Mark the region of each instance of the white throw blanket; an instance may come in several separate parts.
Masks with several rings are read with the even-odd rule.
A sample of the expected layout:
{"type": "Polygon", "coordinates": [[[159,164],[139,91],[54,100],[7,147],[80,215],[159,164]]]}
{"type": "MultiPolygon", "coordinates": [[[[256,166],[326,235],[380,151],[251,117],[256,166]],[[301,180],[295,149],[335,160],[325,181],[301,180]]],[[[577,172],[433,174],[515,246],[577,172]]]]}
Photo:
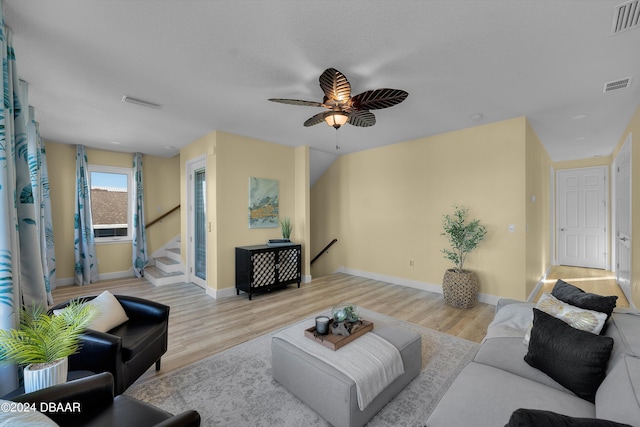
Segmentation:
{"type": "Polygon", "coordinates": [[[403,363],[399,350],[389,342],[374,333],[367,333],[336,351],[327,348],[304,335],[305,330],[315,325],[315,319],[307,319],[275,333],[274,338],[282,339],[335,368],[355,381],[356,385],[359,409],[364,410],[373,399],[392,382],[404,373],[403,363]]]}
{"type": "Polygon", "coordinates": [[[491,338],[514,337],[524,337],[531,327],[533,320],[533,313],[532,308],[536,305],[532,303],[512,303],[502,306],[496,313],[494,319],[488,327],[486,336],[483,341],[491,338]]]}

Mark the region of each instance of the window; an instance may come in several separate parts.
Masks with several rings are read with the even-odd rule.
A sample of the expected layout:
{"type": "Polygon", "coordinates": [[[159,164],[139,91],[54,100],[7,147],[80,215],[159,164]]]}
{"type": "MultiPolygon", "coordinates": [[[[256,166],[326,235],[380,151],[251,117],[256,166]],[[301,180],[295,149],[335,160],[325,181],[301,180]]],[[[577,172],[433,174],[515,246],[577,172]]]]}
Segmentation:
{"type": "Polygon", "coordinates": [[[89,181],[91,196],[91,207],[95,239],[96,243],[113,242],[119,242],[132,239],[133,233],[133,212],[134,208],[133,197],[133,169],[95,165],[89,165],[89,181]]]}

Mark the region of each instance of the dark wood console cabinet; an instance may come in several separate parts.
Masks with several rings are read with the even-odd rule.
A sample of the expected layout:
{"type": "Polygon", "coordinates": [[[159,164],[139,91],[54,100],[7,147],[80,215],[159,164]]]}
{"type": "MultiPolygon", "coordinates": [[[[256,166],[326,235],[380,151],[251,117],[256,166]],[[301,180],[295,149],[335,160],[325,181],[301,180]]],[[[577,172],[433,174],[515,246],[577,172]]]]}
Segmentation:
{"type": "Polygon", "coordinates": [[[292,244],[287,246],[277,246],[259,245],[239,247],[235,248],[236,268],[236,291],[238,296],[241,291],[248,293],[250,301],[254,293],[269,291],[275,288],[283,287],[292,283],[297,283],[299,289],[301,281],[301,245],[292,244]]]}

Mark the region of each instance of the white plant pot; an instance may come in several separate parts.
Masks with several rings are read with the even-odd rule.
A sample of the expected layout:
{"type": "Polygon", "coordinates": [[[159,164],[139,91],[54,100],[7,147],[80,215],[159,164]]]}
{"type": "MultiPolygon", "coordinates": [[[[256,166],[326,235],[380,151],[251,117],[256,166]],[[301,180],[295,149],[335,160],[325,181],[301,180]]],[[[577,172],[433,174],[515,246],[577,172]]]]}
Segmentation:
{"type": "Polygon", "coordinates": [[[65,383],[67,380],[68,366],[68,359],[66,356],[65,358],[59,359],[51,365],[43,368],[35,369],[32,364],[26,366],[23,371],[25,392],[28,393],[55,385],[65,383]]]}

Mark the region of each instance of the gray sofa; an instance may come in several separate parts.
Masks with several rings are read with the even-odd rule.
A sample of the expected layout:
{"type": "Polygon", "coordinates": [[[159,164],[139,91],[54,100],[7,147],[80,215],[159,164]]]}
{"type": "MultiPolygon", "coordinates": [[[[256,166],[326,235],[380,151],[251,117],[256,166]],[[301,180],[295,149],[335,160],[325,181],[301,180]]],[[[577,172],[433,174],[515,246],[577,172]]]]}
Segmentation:
{"type": "MultiPolygon", "coordinates": [[[[530,425],[510,422],[513,413],[521,407],[536,415],[560,416],[566,424],[539,420],[531,425],[574,425],[575,418],[588,418],[590,423],[594,423],[594,418],[640,427],[640,311],[616,308],[599,336],[614,338],[610,357],[603,371],[604,380],[597,387],[593,401],[582,398],[524,360],[529,350],[522,340],[531,326],[532,313],[536,304],[503,299],[496,306],[496,315],[474,360],[465,367],[439,402],[427,421],[427,427],[530,425]]],[[[581,345],[575,345],[567,351],[583,350],[581,345]]],[[[549,355],[549,361],[554,362],[556,356],[549,355]]],[[[601,425],[614,425],[603,421],[601,425]]],[[[575,368],[569,363],[568,370],[575,368]]]]}

